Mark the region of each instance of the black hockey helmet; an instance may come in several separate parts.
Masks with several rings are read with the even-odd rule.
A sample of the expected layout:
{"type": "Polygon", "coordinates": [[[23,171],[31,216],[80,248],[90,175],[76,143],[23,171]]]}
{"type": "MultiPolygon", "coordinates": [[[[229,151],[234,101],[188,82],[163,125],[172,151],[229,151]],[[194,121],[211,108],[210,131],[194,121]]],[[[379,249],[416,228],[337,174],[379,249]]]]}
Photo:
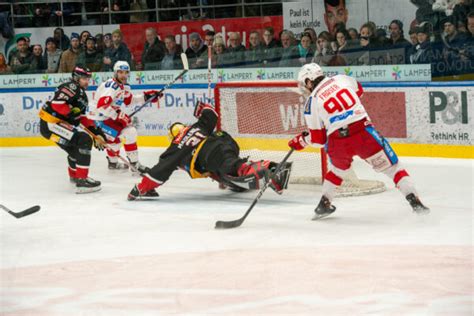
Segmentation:
{"type": "Polygon", "coordinates": [[[76,81],[77,81],[81,78],[85,77],[86,78],[91,78],[92,74],[89,68],[81,66],[75,66],[75,67],[72,73],[72,78],[76,81]]]}

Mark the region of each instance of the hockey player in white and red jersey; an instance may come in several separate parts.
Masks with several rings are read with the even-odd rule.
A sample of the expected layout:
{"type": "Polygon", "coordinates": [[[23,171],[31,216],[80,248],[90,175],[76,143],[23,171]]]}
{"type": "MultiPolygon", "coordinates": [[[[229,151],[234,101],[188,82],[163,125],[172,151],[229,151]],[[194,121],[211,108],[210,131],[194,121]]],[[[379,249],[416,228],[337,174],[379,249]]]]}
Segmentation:
{"type": "Polygon", "coordinates": [[[158,102],[158,98],[154,98],[157,93],[155,90],[147,91],[143,94],[139,95],[133,95],[130,86],[127,82],[130,70],[129,64],[124,61],[117,61],[113,66],[114,77],[102,83],[98,88],[95,94],[94,101],[90,107],[88,117],[96,121],[97,125],[102,128],[107,138],[107,142],[109,146],[107,150],[108,169],[128,169],[126,165],[118,161],[118,157],[122,139],[125,139],[124,148],[128,159],[131,165],[142,174],[146,168],[139,163],[137,140],[137,130],[132,124],[131,118],[125,112],[124,107],[145,102],[154,97],[153,103],[158,102]]]}
{"type": "Polygon", "coordinates": [[[306,102],[304,115],[309,132],[304,132],[296,136],[289,142],[289,146],[297,150],[302,150],[308,145],[325,146],[332,166],[330,171],[324,176],[323,195],[316,209],[314,220],[325,217],[334,212],[336,208],[332,203],[335,195],[336,188],[342,184],[344,176],[350,169],[354,156],[359,156],[372,166],[375,171],[383,173],[392,179],[397,187],[406,198],[416,213],[426,213],[430,210],[422,204],[409,175],[399,162],[397,155],[390,146],[387,140],[376,131],[360,99],[363,93],[362,85],[353,78],[345,75],[337,75],[333,77],[325,77],[321,67],[314,63],[303,65],[298,75],[298,82],[301,90],[308,98],[306,102]]]}

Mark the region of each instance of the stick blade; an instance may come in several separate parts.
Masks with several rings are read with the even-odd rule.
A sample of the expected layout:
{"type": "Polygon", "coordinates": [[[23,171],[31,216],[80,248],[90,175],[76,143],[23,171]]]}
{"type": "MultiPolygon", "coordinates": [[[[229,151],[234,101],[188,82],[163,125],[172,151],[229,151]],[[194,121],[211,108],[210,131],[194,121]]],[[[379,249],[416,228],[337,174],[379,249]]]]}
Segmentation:
{"type": "Polygon", "coordinates": [[[181,53],[181,59],[183,64],[183,68],[186,70],[189,70],[189,66],[187,57],[185,53],[181,53]]]}
{"type": "Polygon", "coordinates": [[[215,229],[230,229],[239,227],[242,223],[243,222],[240,218],[239,220],[229,221],[217,221],[215,224],[215,229]]]}
{"type": "Polygon", "coordinates": [[[23,211],[16,213],[11,214],[17,218],[19,218],[30,215],[39,211],[40,210],[40,206],[38,205],[31,207],[23,211]]]}

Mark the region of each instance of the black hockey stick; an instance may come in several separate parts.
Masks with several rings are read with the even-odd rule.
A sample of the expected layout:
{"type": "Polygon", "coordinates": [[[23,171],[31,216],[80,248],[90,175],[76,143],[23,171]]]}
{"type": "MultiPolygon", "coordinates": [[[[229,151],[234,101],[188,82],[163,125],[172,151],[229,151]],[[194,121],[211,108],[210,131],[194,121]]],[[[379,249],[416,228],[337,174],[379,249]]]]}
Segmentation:
{"type": "Polygon", "coordinates": [[[30,215],[39,211],[40,210],[40,206],[38,205],[34,206],[20,212],[14,212],[6,207],[6,206],[0,204],[0,208],[1,208],[16,218],[21,218],[30,215]]]}
{"type": "Polygon", "coordinates": [[[215,229],[226,229],[235,228],[241,226],[242,224],[250,213],[268,187],[273,176],[279,173],[283,166],[294,151],[293,147],[286,155],[283,159],[279,164],[273,174],[271,174],[260,190],[256,197],[253,201],[249,208],[243,216],[239,219],[231,221],[217,221],[215,224],[215,229]]]}
{"type": "Polygon", "coordinates": [[[170,82],[147,101],[130,114],[129,117],[132,117],[137,113],[147,106],[163,93],[162,92],[169,88],[178,80],[182,77],[189,71],[189,67],[188,60],[185,53],[181,53],[181,59],[183,64],[183,68],[184,68],[181,73],[170,82]]]}

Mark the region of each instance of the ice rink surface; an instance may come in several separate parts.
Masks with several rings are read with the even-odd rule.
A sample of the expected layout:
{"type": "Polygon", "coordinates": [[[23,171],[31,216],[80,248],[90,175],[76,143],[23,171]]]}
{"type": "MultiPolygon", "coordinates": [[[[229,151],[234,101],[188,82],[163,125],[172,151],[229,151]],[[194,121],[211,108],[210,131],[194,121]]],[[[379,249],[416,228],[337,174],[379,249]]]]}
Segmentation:
{"type": "MultiPolygon", "coordinates": [[[[184,172],[178,170],[160,191],[160,201],[126,202],[127,194],[139,179],[127,173],[114,173],[106,169],[105,155],[94,150],[91,176],[102,181],[102,191],[85,195],[76,195],[66,173],[66,154],[56,147],[41,148],[1,149],[1,203],[16,211],[38,204],[42,207],[40,212],[18,220],[4,212],[0,214],[1,274],[0,315],[329,315],[473,315],[473,183],[474,161],[455,159],[401,158],[416,183],[423,202],[433,210],[429,216],[418,216],[412,213],[409,205],[389,181],[360,163],[356,164],[359,177],[383,180],[390,189],[378,195],[337,199],[334,203],[338,208],[332,216],[317,222],[310,220],[321,193],[316,187],[294,185],[282,197],[268,190],[241,228],[224,231],[214,231],[214,221],[236,219],[245,212],[257,192],[240,194],[219,190],[216,184],[206,179],[190,181],[184,172]]],[[[155,148],[143,148],[141,154],[143,164],[154,165],[161,150],[155,148]]]]}

